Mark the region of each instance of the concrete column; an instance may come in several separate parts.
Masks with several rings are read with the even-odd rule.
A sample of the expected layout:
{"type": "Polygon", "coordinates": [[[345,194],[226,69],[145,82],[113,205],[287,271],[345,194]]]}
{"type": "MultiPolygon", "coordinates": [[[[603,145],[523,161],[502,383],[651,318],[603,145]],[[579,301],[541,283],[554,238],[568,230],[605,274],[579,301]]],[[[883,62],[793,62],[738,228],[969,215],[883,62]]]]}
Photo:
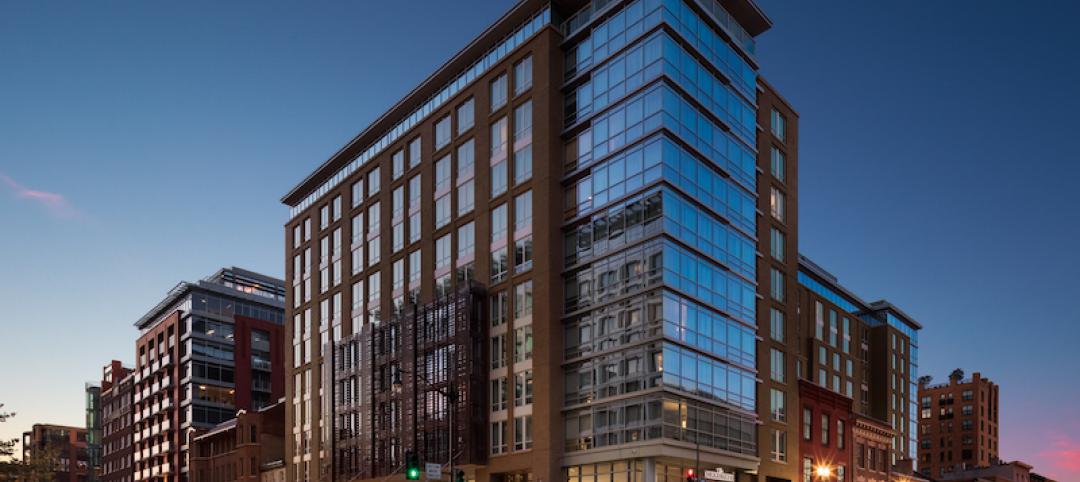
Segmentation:
{"type": "Polygon", "coordinates": [[[652,457],[644,459],[645,466],[644,475],[644,482],[656,482],[657,479],[656,474],[656,464],[654,459],[652,457]]]}

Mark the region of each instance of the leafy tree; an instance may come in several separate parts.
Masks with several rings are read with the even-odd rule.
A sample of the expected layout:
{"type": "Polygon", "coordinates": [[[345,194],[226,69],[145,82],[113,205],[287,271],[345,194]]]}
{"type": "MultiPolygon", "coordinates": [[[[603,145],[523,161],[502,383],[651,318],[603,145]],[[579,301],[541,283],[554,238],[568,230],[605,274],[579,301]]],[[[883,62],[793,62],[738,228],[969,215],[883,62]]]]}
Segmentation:
{"type": "MultiPolygon", "coordinates": [[[[15,448],[18,443],[18,439],[12,439],[8,440],[0,440],[0,459],[9,458],[14,456],[15,448]]],[[[0,403],[0,422],[5,422],[10,418],[14,417],[15,413],[11,413],[3,411],[4,404],[0,403]]]]}

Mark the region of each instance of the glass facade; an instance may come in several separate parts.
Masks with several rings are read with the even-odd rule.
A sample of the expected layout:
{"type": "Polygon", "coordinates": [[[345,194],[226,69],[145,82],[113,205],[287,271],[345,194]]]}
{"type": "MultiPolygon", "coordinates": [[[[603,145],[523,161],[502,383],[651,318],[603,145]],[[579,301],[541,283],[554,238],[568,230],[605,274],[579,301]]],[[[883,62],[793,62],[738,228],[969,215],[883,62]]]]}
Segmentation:
{"type": "MultiPolygon", "coordinates": [[[[572,218],[565,231],[564,305],[566,449],[569,453],[650,440],[688,442],[737,454],[757,455],[756,414],[756,230],[755,69],[721,34],[715,18],[705,18],[682,0],[637,0],[618,6],[600,21],[591,21],[589,8],[567,22],[585,33],[566,50],[566,126],[576,134],[567,141],[565,168],[576,175],[566,189],[566,211],[572,218]]],[[[571,467],[570,479],[601,470],[593,466],[571,467]]],[[[613,471],[634,473],[631,464],[613,471]]]]}

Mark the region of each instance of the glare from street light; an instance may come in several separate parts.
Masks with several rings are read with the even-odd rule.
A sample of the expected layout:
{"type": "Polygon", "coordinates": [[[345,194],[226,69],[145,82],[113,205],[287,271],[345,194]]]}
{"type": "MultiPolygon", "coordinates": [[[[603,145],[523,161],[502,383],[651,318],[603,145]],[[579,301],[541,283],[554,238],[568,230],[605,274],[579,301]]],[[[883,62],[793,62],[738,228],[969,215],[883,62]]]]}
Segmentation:
{"type": "Polygon", "coordinates": [[[820,465],[816,469],[816,473],[817,477],[822,478],[830,478],[832,474],[832,470],[830,466],[820,465]]]}

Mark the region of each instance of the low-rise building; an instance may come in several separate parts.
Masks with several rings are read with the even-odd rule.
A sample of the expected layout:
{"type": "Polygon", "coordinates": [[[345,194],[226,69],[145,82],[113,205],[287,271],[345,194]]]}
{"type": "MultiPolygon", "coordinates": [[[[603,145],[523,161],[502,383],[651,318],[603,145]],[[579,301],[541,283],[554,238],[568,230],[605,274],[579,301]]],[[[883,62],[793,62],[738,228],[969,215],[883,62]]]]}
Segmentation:
{"type": "Polygon", "coordinates": [[[86,482],[88,477],[87,442],[87,432],[86,428],[44,424],[34,424],[31,430],[23,433],[22,445],[23,449],[23,461],[30,460],[36,457],[48,457],[53,460],[54,476],[55,482],[86,482]]]}
{"type": "Polygon", "coordinates": [[[284,477],[284,469],[281,474],[273,474],[275,463],[281,466],[284,456],[284,402],[279,402],[256,411],[240,410],[235,418],[221,423],[204,433],[195,436],[192,441],[189,477],[192,482],[261,482],[264,477],[272,479],[276,476],[284,477]]]}

